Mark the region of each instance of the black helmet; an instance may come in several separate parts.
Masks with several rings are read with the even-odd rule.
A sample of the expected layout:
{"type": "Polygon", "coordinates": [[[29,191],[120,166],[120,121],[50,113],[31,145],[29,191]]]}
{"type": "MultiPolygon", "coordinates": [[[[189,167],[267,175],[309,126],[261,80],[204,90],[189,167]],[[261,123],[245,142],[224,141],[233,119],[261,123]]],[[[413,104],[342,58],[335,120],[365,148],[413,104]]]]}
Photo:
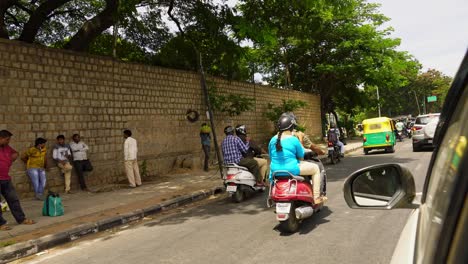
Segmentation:
{"type": "Polygon", "coordinates": [[[235,129],[236,130],[236,134],[239,135],[247,135],[246,126],[244,125],[237,125],[235,129]]]}
{"type": "Polygon", "coordinates": [[[234,130],[235,129],[231,126],[226,126],[224,129],[224,133],[227,135],[233,134],[234,130]]]}
{"type": "Polygon", "coordinates": [[[293,112],[286,112],[282,114],[281,117],[286,116],[288,116],[294,120],[296,124],[298,123],[297,118],[293,112]]]}
{"type": "Polygon", "coordinates": [[[277,128],[278,126],[279,131],[283,131],[292,130],[297,126],[296,121],[291,115],[287,114],[282,114],[278,121],[277,128]]]}

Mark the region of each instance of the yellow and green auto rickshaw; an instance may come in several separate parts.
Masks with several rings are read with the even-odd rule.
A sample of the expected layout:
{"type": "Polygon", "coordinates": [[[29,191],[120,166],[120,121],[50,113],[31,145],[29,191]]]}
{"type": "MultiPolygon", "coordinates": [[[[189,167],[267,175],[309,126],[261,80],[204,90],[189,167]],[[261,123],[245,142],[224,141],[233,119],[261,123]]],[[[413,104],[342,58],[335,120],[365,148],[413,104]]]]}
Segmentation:
{"type": "Polygon", "coordinates": [[[380,117],[378,118],[367,119],[362,122],[363,130],[363,143],[364,153],[367,155],[371,150],[378,149],[383,149],[387,152],[393,153],[395,151],[394,146],[396,144],[395,129],[395,125],[392,119],[385,117],[380,117]]]}

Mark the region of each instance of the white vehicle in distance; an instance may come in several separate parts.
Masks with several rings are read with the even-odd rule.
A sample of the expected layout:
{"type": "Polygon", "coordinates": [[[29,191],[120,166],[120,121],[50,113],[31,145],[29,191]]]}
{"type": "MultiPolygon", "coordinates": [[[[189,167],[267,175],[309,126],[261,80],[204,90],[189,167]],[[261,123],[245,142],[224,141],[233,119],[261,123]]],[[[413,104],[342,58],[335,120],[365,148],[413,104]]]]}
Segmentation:
{"type": "Polygon", "coordinates": [[[440,113],[435,113],[431,114],[421,115],[417,117],[415,122],[412,128],[412,139],[413,151],[420,151],[423,147],[428,146],[433,147],[433,141],[435,130],[439,121],[440,113]]]}

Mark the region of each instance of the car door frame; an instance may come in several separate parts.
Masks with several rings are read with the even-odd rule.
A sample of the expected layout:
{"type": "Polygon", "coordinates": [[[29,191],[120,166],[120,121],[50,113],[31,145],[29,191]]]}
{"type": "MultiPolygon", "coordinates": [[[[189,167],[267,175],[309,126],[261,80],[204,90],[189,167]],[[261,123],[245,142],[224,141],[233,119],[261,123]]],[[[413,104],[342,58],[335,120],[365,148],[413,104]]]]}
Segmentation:
{"type": "MultiPolygon", "coordinates": [[[[450,212],[445,217],[444,222],[437,245],[437,252],[434,256],[432,263],[445,263],[448,257],[454,242],[454,237],[458,227],[464,224],[460,225],[459,221],[466,221],[459,218],[462,212],[466,197],[458,194],[463,193],[467,194],[468,186],[468,177],[463,177],[463,173],[467,172],[468,160],[468,155],[464,155],[461,165],[461,169],[457,173],[455,187],[450,198],[450,206],[447,212],[450,212]]],[[[436,131],[434,138],[435,149],[430,162],[423,189],[423,194],[421,200],[421,204],[425,203],[427,198],[427,194],[431,178],[431,174],[440,149],[440,145],[448,129],[454,113],[457,106],[462,97],[464,91],[468,85],[468,51],[452,83],[451,89],[447,95],[436,131]]],[[[418,256],[418,244],[425,241],[419,241],[419,234],[421,226],[421,222],[423,218],[419,215],[416,237],[415,252],[414,257],[415,263],[419,263],[420,256],[418,256]]],[[[424,213],[420,209],[419,214],[424,213]]]]}

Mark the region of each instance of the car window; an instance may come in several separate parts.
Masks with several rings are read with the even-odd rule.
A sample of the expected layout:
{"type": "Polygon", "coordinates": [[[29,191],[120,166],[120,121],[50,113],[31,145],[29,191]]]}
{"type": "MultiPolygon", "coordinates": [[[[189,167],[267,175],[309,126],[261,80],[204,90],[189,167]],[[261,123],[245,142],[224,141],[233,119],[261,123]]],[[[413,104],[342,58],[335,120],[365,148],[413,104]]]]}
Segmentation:
{"type": "Polygon", "coordinates": [[[424,125],[425,125],[432,121],[436,119],[438,122],[439,116],[440,115],[432,115],[434,116],[429,116],[419,117],[417,118],[415,124],[424,125]]]}
{"type": "Polygon", "coordinates": [[[457,107],[452,116],[447,130],[441,143],[431,171],[426,195],[426,199],[420,210],[420,218],[418,234],[417,251],[419,263],[429,263],[429,260],[433,258],[435,252],[437,252],[437,247],[443,225],[448,214],[448,210],[450,203],[456,177],[460,177],[459,172],[461,169],[460,163],[464,155],[466,155],[468,134],[468,105],[468,89],[464,89],[463,95],[459,100],[457,107]]]}

